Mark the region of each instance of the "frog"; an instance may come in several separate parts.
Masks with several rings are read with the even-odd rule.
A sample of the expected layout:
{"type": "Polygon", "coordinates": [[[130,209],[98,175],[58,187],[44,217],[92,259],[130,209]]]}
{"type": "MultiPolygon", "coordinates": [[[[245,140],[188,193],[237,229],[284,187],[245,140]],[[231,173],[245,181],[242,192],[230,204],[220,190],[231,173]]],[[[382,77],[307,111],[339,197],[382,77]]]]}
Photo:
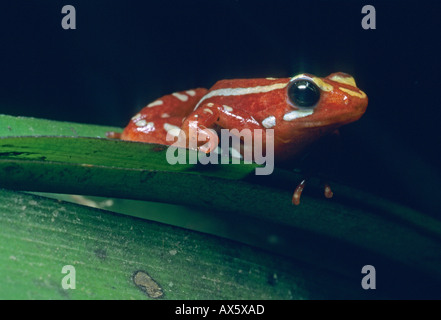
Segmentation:
{"type": "MultiPolygon", "coordinates": [[[[367,109],[368,99],[367,94],[357,87],[355,80],[351,75],[343,72],[335,72],[323,78],[307,73],[302,73],[286,78],[266,77],[262,78],[218,80],[210,89],[198,88],[176,92],[154,100],[133,116],[121,134],[109,133],[110,138],[167,145],[176,144],[177,139],[181,146],[188,147],[193,138],[198,150],[208,153],[216,148],[218,141],[211,132],[216,129],[248,129],[252,132],[273,130],[272,148],[276,163],[285,163],[302,156],[307,148],[323,137],[334,133],[341,127],[360,119],[367,109]],[[196,132],[196,136],[190,132],[196,132]]],[[[295,190],[292,199],[292,204],[298,204],[306,181],[302,181],[295,190]]],[[[325,197],[333,197],[330,187],[325,185],[325,197]]],[[[263,138],[261,143],[265,145],[267,141],[263,138]]],[[[243,148],[238,152],[243,152],[243,148]]]]}

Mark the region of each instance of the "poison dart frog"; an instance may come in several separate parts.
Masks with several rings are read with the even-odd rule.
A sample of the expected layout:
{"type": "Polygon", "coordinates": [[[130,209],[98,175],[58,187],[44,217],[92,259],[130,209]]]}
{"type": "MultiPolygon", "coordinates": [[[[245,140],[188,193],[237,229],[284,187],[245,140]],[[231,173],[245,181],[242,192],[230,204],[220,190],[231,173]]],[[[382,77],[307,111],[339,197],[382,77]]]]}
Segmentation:
{"type": "MultiPolygon", "coordinates": [[[[270,78],[223,80],[219,81],[210,89],[198,88],[166,95],[148,104],[132,118],[122,133],[108,133],[108,137],[120,139],[169,145],[174,144],[173,140],[166,139],[167,134],[177,137],[183,134],[189,142],[189,133],[191,129],[202,135],[208,129],[249,129],[274,130],[274,157],[276,162],[288,161],[300,156],[308,146],[320,138],[334,132],[341,126],[359,119],[365,112],[368,102],[367,95],[357,87],[353,77],[340,71],[323,78],[304,73],[288,78],[270,78]]],[[[301,182],[294,192],[292,202],[298,205],[305,182],[301,182]]],[[[198,147],[209,153],[216,145],[212,144],[201,146],[198,141],[198,147]]],[[[332,193],[329,187],[325,187],[325,196],[331,197],[332,193]]],[[[207,134],[205,141],[215,140],[207,134]]]]}

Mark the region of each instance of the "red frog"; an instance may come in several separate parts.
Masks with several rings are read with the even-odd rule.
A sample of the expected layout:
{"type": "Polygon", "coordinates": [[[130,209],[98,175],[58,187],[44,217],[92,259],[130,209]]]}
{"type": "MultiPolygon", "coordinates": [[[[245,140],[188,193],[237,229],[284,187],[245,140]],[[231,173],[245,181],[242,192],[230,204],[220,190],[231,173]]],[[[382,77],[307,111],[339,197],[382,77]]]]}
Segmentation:
{"type": "MultiPolygon", "coordinates": [[[[179,92],[164,96],[149,104],[133,117],[121,135],[110,133],[109,137],[127,140],[172,145],[174,141],[166,138],[167,134],[177,137],[184,132],[188,142],[192,137],[188,135],[191,129],[203,135],[206,129],[249,129],[274,130],[274,157],[277,162],[291,160],[301,155],[307,147],[320,138],[334,132],[341,126],[359,119],[365,112],[368,102],[366,94],[357,87],[354,78],[344,73],[338,72],[322,78],[309,74],[300,74],[290,78],[270,78],[223,80],[219,81],[209,90],[200,88],[179,92]]],[[[304,184],[304,180],[294,192],[293,203],[298,204],[304,184]]],[[[202,151],[209,152],[217,145],[214,144],[204,144],[202,151]]],[[[325,190],[325,196],[331,197],[332,193],[328,186],[325,190]]],[[[210,141],[210,136],[206,134],[206,140],[210,141]]]]}

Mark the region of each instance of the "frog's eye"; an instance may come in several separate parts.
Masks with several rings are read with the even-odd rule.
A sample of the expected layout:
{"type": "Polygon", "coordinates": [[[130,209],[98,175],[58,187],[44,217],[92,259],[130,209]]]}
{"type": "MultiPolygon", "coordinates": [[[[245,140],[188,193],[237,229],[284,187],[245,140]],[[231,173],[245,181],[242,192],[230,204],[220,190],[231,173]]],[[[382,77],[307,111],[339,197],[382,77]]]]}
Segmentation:
{"type": "Polygon", "coordinates": [[[320,98],[320,89],[312,81],[305,79],[298,79],[291,83],[288,89],[288,97],[291,102],[296,106],[302,108],[310,108],[315,107],[320,98]]]}

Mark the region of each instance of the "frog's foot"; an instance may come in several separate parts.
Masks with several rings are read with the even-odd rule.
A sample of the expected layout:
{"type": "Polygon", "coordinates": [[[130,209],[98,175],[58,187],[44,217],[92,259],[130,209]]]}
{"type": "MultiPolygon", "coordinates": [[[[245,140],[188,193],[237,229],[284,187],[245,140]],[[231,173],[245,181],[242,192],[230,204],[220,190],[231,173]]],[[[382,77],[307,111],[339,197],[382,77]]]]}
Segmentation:
{"type": "Polygon", "coordinates": [[[326,181],[324,184],[324,196],[329,199],[333,197],[333,192],[330,186],[326,181]]]}
{"type": "MultiPolygon", "coordinates": [[[[300,203],[300,201],[301,195],[306,184],[306,178],[299,183],[294,192],[292,198],[292,204],[295,205],[299,205],[300,203]]],[[[329,199],[333,197],[333,193],[331,188],[329,184],[326,181],[324,184],[324,196],[329,199]]]]}
{"type": "Polygon", "coordinates": [[[207,154],[215,150],[219,143],[219,139],[217,134],[214,130],[207,127],[195,121],[191,122],[188,122],[188,124],[183,126],[180,132],[178,141],[175,144],[175,145],[192,150],[199,151],[207,154]]]}
{"type": "Polygon", "coordinates": [[[110,132],[106,132],[106,137],[112,139],[121,139],[121,136],[122,134],[118,132],[108,131],[110,132]]]}
{"type": "Polygon", "coordinates": [[[205,142],[202,146],[198,146],[198,150],[207,154],[214,151],[217,147],[219,143],[219,139],[216,132],[203,126],[201,126],[201,131],[199,131],[199,141],[205,142]]]}
{"type": "Polygon", "coordinates": [[[299,205],[300,203],[300,198],[304,188],[306,184],[306,180],[304,179],[299,183],[294,192],[292,198],[292,204],[295,205],[299,205]]]}

